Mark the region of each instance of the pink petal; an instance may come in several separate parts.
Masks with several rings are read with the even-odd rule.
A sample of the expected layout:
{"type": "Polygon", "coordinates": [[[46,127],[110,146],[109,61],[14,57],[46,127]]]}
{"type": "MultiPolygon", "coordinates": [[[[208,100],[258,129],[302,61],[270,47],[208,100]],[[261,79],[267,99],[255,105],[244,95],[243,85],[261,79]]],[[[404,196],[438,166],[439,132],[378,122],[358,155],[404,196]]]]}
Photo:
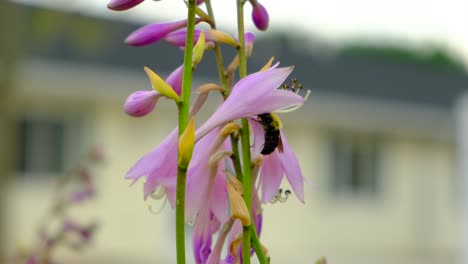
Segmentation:
{"type": "Polygon", "coordinates": [[[281,90],[277,90],[272,93],[262,98],[257,101],[258,107],[248,110],[254,115],[256,115],[265,113],[269,113],[285,109],[299,105],[302,105],[304,102],[304,98],[292,92],[281,90]]]}
{"type": "Polygon", "coordinates": [[[285,172],[286,177],[288,180],[294,192],[300,201],[304,202],[304,178],[298,161],[295,155],[287,141],[285,135],[281,131],[281,136],[283,147],[283,151],[281,159],[285,172]]]}
{"type": "Polygon", "coordinates": [[[220,170],[216,177],[214,182],[210,199],[210,205],[211,209],[218,220],[223,223],[227,221],[229,217],[227,207],[228,200],[227,199],[227,192],[224,173],[220,170]]]}
{"type": "Polygon", "coordinates": [[[280,157],[277,148],[274,152],[269,155],[264,156],[263,162],[260,174],[261,174],[262,196],[262,202],[265,203],[269,202],[277,193],[283,177],[284,173],[283,167],[281,163],[280,157]]]}
{"type": "Polygon", "coordinates": [[[265,131],[262,125],[257,121],[253,119],[249,119],[249,122],[252,128],[253,134],[252,158],[252,160],[255,160],[260,154],[262,148],[264,144],[265,139],[264,137],[265,131]]]}
{"type": "Polygon", "coordinates": [[[295,104],[299,100],[295,94],[291,92],[281,91],[277,89],[289,75],[294,67],[287,67],[285,68],[272,68],[266,71],[252,74],[241,80],[234,86],[231,94],[228,98],[202,126],[197,130],[196,135],[197,141],[212,129],[228,121],[244,117],[265,113],[265,109],[271,110],[271,105],[283,108],[294,102],[295,104]],[[267,102],[267,107],[258,102],[266,102],[265,98],[276,100],[272,102],[267,102]],[[283,100],[282,96],[285,96],[285,103],[280,102],[283,100]]]}
{"type": "Polygon", "coordinates": [[[143,176],[147,175],[162,165],[165,161],[166,153],[169,153],[170,150],[174,151],[174,148],[177,152],[177,146],[178,130],[174,129],[159,146],[144,156],[127,172],[126,179],[132,179],[136,180],[143,176]]]}

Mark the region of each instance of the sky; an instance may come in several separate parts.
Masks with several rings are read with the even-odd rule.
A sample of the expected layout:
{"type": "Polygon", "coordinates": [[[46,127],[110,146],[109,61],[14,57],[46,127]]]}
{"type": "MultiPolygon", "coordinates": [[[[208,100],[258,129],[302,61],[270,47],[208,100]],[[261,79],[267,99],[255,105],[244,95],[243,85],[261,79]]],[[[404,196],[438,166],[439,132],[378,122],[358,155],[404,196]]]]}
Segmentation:
{"type": "MultiPolygon", "coordinates": [[[[468,0],[398,0],[386,1],[356,0],[352,1],[336,0],[319,1],[315,0],[259,0],[267,9],[270,15],[270,30],[293,30],[301,33],[318,35],[325,39],[338,43],[347,41],[351,39],[390,40],[404,41],[409,45],[417,46],[429,44],[436,44],[447,48],[459,56],[468,65],[468,0]]],[[[143,23],[150,23],[155,21],[183,19],[186,15],[185,4],[180,0],[165,0],[157,1],[147,0],[132,10],[123,12],[110,11],[105,7],[109,0],[17,0],[17,1],[58,7],[114,19],[131,20],[143,23]]],[[[218,27],[232,33],[235,29],[235,1],[222,1],[212,0],[217,21],[218,27]]],[[[258,32],[254,27],[250,18],[251,5],[246,3],[246,29],[254,32],[258,32]]]]}

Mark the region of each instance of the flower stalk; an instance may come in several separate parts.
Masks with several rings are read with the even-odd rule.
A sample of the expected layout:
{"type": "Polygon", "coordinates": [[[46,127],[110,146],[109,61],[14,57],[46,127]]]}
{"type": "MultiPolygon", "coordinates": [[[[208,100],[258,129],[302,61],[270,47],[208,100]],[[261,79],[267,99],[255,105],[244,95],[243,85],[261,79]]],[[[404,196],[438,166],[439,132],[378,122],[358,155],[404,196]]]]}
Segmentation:
{"type": "MultiPolygon", "coordinates": [[[[221,48],[219,43],[215,42],[214,50],[218,72],[219,78],[221,82],[222,87],[226,90],[222,93],[225,98],[227,97],[229,93],[228,80],[224,70],[224,60],[222,54],[221,48]]],[[[216,24],[214,15],[211,3],[211,0],[205,0],[205,3],[209,17],[210,17],[212,22],[211,27],[212,29],[216,30],[216,24]]]]}
{"type": "MultiPolygon", "coordinates": [[[[243,118],[241,121],[242,126],[241,131],[242,156],[243,162],[243,172],[244,200],[248,210],[251,214],[252,210],[252,186],[251,165],[250,140],[249,125],[247,119],[243,118]]],[[[237,12],[238,34],[239,45],[238,49],[239,65],[239,73],[240,79],[246,77],[247,73],[247,67],[245,49],[244,32],[245,34],[244,21],[243,0],[237,0],[237,12]]],[[[242,249],[243,259],[245,264],[250,264],[250,259],[251,237],[250,226],[248,226],[243,228],[243,240],[242,249]]]]}
{"type": "MultiPolygon", "coordinates": [[[[196,0],[188,0],[187,30],[186,41],[186,47],[184,53],[183,78],[182,85],[181,100],[178,105],[179,113],[179,138],[182,136],[188,124],[190,103],[190,91],[192,80],[192,76],[193,68],[192,64],[194,36],[195,20],[196,0]]],[[[177,173],[176,196],[176,244],[177,264],[186,264],[185,243],[185,197],[186,185],[187,167],[179,165],[177,173]]],[[[182,153],[178,153],[178,158],[180,159],[182,153]]]]}

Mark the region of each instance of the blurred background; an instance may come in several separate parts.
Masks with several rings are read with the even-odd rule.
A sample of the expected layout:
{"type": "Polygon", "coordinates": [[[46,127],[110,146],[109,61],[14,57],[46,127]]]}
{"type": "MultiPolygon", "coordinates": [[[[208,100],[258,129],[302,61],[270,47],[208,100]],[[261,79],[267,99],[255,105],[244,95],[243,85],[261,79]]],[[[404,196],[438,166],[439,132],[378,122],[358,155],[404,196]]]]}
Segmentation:
{"type": "MultiPolygon", "coordinates": [[[[467,4],[460,1],[395,1],[380,3],[369,1],[329,1],[325,3],[313,1],[271,1],[265,0],[261,3],[270,11],[270,31],[258,33],[246,14],[247,28],[257,34],[253,56],[249,63],[250,72],[257,71],[272,55],[284,65],[296,65],[293,76],[312,92],[310,99],[300,110],[282,116],[285,132],[300,161],[307,180],[304,205],[292,196],[286,203],[266,205],[262,241],[268,247],[274,263],[312,263],[323,254],[333,264],[395,264],[468,263],[468,191],[468,166],[463,163],[468,151],[468,77],[466,69],[468,58],[467,4]]],[[[89,147],[97,143],[107,152],[106,165],[95,172],[97,197],[93,202],[74,209],[75,218],[98,219],[99,227],[90,247],[79,253],[60,249],[55,258],[63,263],[175,263],[174,213],[167,205],[158,216],[149,212],[148,205],[159,208],[161,201],[143,201],[142,181],[130,187],[123,175],[143,155],[159,144],[176,125],[175,107],[162,100],[153,114],[137,120],[123,114],[123,102],[131,92],[150,88],[143,69],[145,65],[165,76],[182,63],[183,53],[178,49],[162,42],[145,48],[133,48],[122,44],[125,37],[138,27],[146,23],[185,18],[183,1],[147,1],[131,11],[120,13],[106,10],[107,1],[22,0],[0,2],[0,203],[0,255],[3,259],[20,247],[31,247],[37,236],[37,227],[52,200],[51,191],[54,183],[79,161],[89,147]]],[[[235,28],[234,6],[214,2],[220,28],[233,33],[235,28]]],[[[217,78],[212,54],[208,54],[195,76],[195,83],[216,82],[217,78]]],[[[212,110],[220,98],[213,95],[204,116],[212,110]]],[[[223,47],[228,59],[234,57],[229,47],[223,47]]]]}

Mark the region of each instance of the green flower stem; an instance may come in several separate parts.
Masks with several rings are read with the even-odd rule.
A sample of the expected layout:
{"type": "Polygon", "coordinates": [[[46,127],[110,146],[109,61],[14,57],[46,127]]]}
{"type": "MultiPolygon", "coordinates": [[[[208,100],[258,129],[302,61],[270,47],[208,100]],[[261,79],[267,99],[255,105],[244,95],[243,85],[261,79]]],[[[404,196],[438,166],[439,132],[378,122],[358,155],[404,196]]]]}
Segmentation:
{"type": "MultiPolygon", "coordinates": [[[[192,59],[194,36],[196,0],[188,0],[188,17],[186,43],[184,55],[184,65],[182,86],[181,99],[180,103],[178,104],[179,112],[179,138],[185,130],[188,124],[190,101],[190,94],[192,79],[192,59]]],[[[187,168],[178,166],[176,194],[176,244],[177,264],[186,264],[185,247],[185,198],[186,180],[187,168]]],[[[177,154],[180,158],[180,153],[177,154]]]]}
{"type": "MultiPolygon", "coordinates": [[[[215,42],[214,50],[217,66],[219,78],[221,82],[222,87],[226,90],[223,93],[223,97],[226,98],[229,94],[230,88],[228,84],[228,80],[224,69],[224,60],[222,55],[221,48],[219,43],[215,42]]],[[[211,0],[205,0],[205,3],[209,17],[213,20],[213,24],[211,27],[212,29],[216,29],[216,24],[214,15],[211,3],[211,0]]]]}
{"type": "Polygon", "coordinates": [[[237,133],[237,136],[231,134],[231,143],[233,155],[232,153],[231,157],[232,161],[233,161],[234,167],[236,174],[238,180],[242,182],[243,179],[242,168],[240,161],[240,155],[238,144],[239,138],[237,133]]]}
{"type": "Polygon", "coordinates": [[[269,264],[270,262],[269,258],[265,256],[262,246],[258,237],[257,231],[255,225],[251,225],[251,230],[250,228],[251,234],[251,238],[253,247],[255,251],[260,264],[269,264]]]}
{"type": "MultiPolygon", "coordinates": [[[[249,125],[247,119],[243,118],[241,121],[242,126],[241,131],[241,135],[243,166],[243,194],[244,200],[249,212],[252,212],[252,208],[251,204],[252,200],[252,188],[251,165],[250,140],[249,125]]],[[[243,0],[237,0],[237,12],[238,34],[239,45],[238,49],[239,63],[239,71],[240,79],[246,77],[247,73],[247,67],[245,50],[244,31],[244,23],[243,0]]],[[[250,227],[244,227],[243,232],[243,248],[242,248],[244,264],[250,264],[250,251],[251,243],[250,227]]]]}
{"type": "MultiPolygon", "coordinates": [[[[247,119],[243,118],[241,121],[242,125],[241,132],[242,137],[241,137],[243,168],[243,197],[246,205],[249,212],[252,212],[252,185],[251,168],[250,164],[251,162],[250,143],[249,136],[250,138],[249,129],[249,125],[247,119]]],[[[243,232],[243,256],[244,264],[250,264],[250,226],[248,227],[244,227],[243,232]]]]}

